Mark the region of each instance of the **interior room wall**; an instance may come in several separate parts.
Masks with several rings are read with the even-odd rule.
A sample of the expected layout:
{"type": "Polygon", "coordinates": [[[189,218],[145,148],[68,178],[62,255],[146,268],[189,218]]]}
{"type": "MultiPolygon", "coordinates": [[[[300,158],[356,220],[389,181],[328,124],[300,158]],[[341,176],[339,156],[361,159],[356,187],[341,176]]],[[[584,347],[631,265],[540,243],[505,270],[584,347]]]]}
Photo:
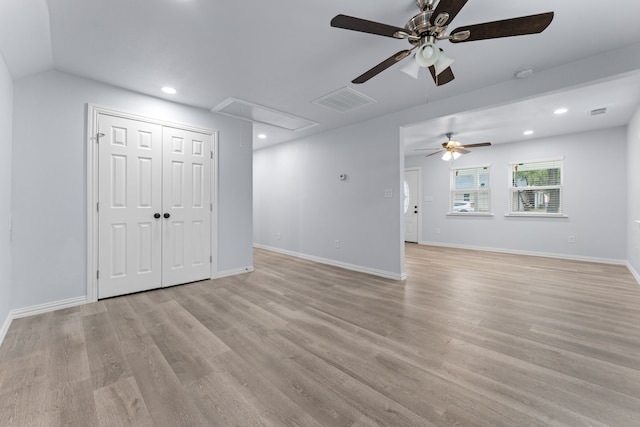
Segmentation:
{"type": "Polygon", "coordinates": [[[390,277],[400,277],[403,273],[400,210],[400,194],[401,162],[398,127],[391,126],[382,119],[344,128],[256,151],[254,155],[254,237],[256,245],[288,252],[390,277]],[[340,181],[340,174],[346,174],[346,179],[340,181]]]}
{"type": "Polygon", "coordinates": [[[627,260],[638,281],[640,282],[640,223],[634,221],[640,221],[640,168],[637,166],[640,161],[640,105],[628,126],[626,159],[627,165],[627,176],[626,180],[627,186],[626,204],[627,208],[627,260]]]}
{"type": "Polygon", "coordinates": [[[2,56],[0,54],[0,151],[3,155],[0,155],[0,343],[3,337],[3,327],[11,309],[11,235],[10,231],[11,219],[12,143],[12,136],[13,82],[2,56]]]}
{"type": "Polygon", "coordinates": [[[218,247],[218,271],[241,271],[252,266],[252,178],[252,124],[216,115],[204,110],[188,107],[55,71],[49,71],[15,81],[14,98],[14,145],[13,168],[13,246],[13,309],[86,296],[87,233],[86,228],[86,103],[168,121],[219,130],[218,184],[219,188],[218,247]]]}
{"type": "Polygon", "coordinates": [[[559,255],[564,257],[619,262],[626,259],[626,232],[627,166],[623,155],[626,151],[626,127],[495,145],[476,149],[453,162],[445,162],[438,157],[412,156],[405,159],[406,167],[420,167],[422,171],[422,217],[420,243],[475,248],[535,254],[559,255]],[[508,202],[509,162],[551,159],[564,157],[563,182],[565,218],[506,217],[508,202]],[[491,165],[491,217],[471,216],[448,216],[450,181],[450,168],[491,165]],[[575,243],[569,243],[569,236],[575,236],[575,243]]]}

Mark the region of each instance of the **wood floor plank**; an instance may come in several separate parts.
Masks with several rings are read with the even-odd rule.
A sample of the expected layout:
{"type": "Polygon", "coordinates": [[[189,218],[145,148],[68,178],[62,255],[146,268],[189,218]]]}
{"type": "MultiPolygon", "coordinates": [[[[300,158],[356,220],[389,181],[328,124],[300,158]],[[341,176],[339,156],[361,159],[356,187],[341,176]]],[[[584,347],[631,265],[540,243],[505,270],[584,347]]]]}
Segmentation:
{"type": "Polygon", "coordinates": [[[50,374],[50,387],[57,388],[62,384],[67,384],[84,381],[91,377],[89,357],[87,350],[82,320],[79,309],[70,312],[63,310],[55,312],[52,325],[53,329],[51,353],[48,370],[50,374]]]}
{"type": "Polygon", "coordinates": [[[256,334],[253,329],[244,328],[242,329],[228,329],[221,332],[221,337],[234,352],[263,376],[299,406],[305,412],[311,415],[322,425],[351,425],[359,416],[354,409],[343,402],[323,384],[312,379],[306,375],[305,370],[290,363],[290,359],[296,357],[296,354],[281,352],[279,348],[269,345],[266,339],[267,332],[265,331],[263,336],[256,334]],[[266,347],[269,351],[261,351],[266,347]]]}
{"type": "Polygon", "coordinates": [[[233,351],[229,351],[216,356],[216,372],[227,377],[226,382],[234,384],[236,389],[247,403],[252,406],[260,413],[262,421],[267,425],[282,426],[300,426],[317,427],[322,425],[307,413],[284,393],[279,390],[277,386],[267,380],[260,371],[256,370],[233,351]]]}
{"type": "Polygon", "coordinates": [[[56,406],[59,410],[59,425],[80,427],[90,425],[97,425],[97,417],[95,403],[93,396],[93,392],[95,385],[94,381],[90,379],[82,381],[69,383],[57,388],[51,392],[56,406]]]}
{"type": "Polygon", "coordinates": [[[131,375],[130,369],[121,347],[119,340],[109,316],[105,311],[100,313],[91,315],[82,318],[84,332],[86,343],[86,349],[89,359],[90,370],[94,388],[100,388],[127,377],[131,375]]]}
{"type": "Polygon", "coordinates": [[[119,380],[107,386],[94,390],[93,394],[96,408],[96,415],[99,426],[110,427],[129,426],[152,427],[153,423],[150,415],[147,409],[134,377],[129,377],[119,380]]]}
{"type": "Polygon", "coordinates": [[[129,353],[127,358],[145,404],[152,418],[154,426],[201,426],[209,424],[206,417],[188,397],[186,391],[182,385],[169,364],[158,349],[152,349],[145,353],[129,353]]]}
{"type": "Polygon", "coordinates": [[[254,250],[255,272],[103,300],[95,303],[13,321],[0,350],[0,426],[111,425],[198,426],[218,425],[297,426],[509,426],[547,426],[640,427],[640,287],[625,266],[406,244],[406,281],[394,281],[262,250],[254,250]]]}
{"type": "Polygon", "coordinates": [[[0,425],[8,427],[17,427],[28,426],[47,427],[60,425],[60,409],[54,402],[46,383],[36,383],[33,382],[22,385],[12,384],[12,389],[0,392],[0,425]]]}

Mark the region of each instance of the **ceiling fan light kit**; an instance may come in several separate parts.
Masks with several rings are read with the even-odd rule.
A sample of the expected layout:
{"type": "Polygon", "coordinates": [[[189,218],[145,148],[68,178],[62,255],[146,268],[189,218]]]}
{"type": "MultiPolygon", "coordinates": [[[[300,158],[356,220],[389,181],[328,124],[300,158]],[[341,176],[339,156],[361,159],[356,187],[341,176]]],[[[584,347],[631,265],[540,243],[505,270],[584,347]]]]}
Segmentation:
{"type": "Polygon", "coordinates": [[[419,47],[417,52],[415,56],[416,62],[420,67],[426,68],[431,66],[435,64],[438,59],[440,52],[439,48],[434,43],[428,42],[419,47]]]}
{"type": "Polygon", "coordinates": [[[421,68],[417,63],[415,59],[414,61],[409,61],[406,66],[401,69],[401,71],[414,78],[418,80],[421,68]]]}
{"type": "MultiPolygon", "coordinates": [[[[472,25],[457,28],[446,35],[448,26],[469,0],[415,0],[420,12],[407,21],[404,28],[389,25],[341,14],[334,17],[331,21],[331,26],[339,28],[393,38],[406,40],[413,46],[409,49],[398,52],[367,71],[352,81],[355,85],[363,83],[407,57],[415,50],[415,61],[421,68],[428,68],[436,85],[441,86],[455,79],[450,67],[454,60],[444,54],[443,50],[437,46],[437,41],[446,40],[457,43],[540,33],[549,27],[555,13],[551,12],[472,25]]],[[[413,76],[419,73],[402,70],[413,76]]]]}

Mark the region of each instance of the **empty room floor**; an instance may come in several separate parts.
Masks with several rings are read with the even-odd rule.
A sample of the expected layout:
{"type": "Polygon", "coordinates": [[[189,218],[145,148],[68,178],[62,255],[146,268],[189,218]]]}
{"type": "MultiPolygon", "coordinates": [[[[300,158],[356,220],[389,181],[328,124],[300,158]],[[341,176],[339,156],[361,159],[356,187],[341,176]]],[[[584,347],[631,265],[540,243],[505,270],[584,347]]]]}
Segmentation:
{"type": "Polygon", "coordinates": [[[253,273],[115,298],[14,321],[0,350],[0,426],[104,425],[167,426],[267,425],[280,426],[640,426],[640,286],[624,266],[410,245],[406,246],[407,281],[384,279],[256,249],[253,273]]]}

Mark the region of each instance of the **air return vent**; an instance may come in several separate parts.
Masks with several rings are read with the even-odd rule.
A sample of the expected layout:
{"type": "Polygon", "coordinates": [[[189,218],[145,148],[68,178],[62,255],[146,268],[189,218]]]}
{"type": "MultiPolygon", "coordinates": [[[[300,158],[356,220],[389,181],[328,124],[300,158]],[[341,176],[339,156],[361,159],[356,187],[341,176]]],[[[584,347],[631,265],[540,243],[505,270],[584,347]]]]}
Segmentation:
{"type": "Polygon", "coordinates": [[[599,109],[594,109],[589,112],[589,115],[592,116],[596,116],[606,114],[607,110],[606,108],[597,108],[599,109]]]}
{"type": "Polygon", "coordinates": [[[285,129],[291,131],[297,131],[318,125],[318,123],[310,120],[247,101],[235,98],[229,98],[219,104],[210,111],[218,113],[247,121],[261,123],[285,129]]]}
{"type": "Polygon", "coordinates": [[[312,103],[340,112],[346,112],[367,105],[377,102],[375,100],[355,90],[345,87],[312,101],[312,103]]]}

